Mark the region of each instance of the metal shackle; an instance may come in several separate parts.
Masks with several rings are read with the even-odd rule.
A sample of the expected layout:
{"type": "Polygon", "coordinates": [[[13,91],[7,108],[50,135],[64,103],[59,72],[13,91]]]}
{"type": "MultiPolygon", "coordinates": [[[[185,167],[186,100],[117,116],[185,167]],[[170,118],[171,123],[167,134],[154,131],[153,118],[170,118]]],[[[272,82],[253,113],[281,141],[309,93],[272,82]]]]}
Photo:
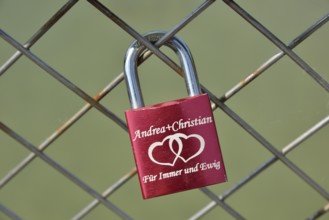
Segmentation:
{"type": "MultiPolygon", "coordinates": [[[[142,95],[138,76],[137,71],[137,59],[142,53],[145,49],[136,39],[129,47],[126,53],[124,64],[124,73],[130,102],[132,109],[136,109],[142,107],[144,107],[144,103],[142,95]]],[[[164,44],[172,49],[178,56],[180,61],[181,66],[184,71],[184,77],[187,89],[188,95],[191,96],[195,96],[201,94],[200,87],[192,55],[187,45],[181,39],[175,36],[164,44]]],[[[154,44],[156,42],[166,33],[163,32],[151,32],[144,35],[147,40],[154,44]]]]}

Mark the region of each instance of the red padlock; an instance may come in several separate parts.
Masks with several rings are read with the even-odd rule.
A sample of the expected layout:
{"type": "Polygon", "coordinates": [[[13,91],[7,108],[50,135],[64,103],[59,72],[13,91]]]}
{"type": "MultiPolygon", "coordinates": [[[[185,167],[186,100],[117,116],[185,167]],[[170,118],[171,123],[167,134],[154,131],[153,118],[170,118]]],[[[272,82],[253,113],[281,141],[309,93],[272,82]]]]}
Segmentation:
{"type": "MultiPolygon", "coordinates": [[[[136,62],[143,50],[139,42],[135,41],[128,49],[125,59],[124,68],[125,77],[130,101],[132,109],[125,112],[127,122],[139,179],[143,197],[145,199],[201,187],[227,181],[225,169],[213,116],[208,95],[200,93],[200,89],[192,56],[186,44],[175,35],[166,45],[174,50],[179,57],[184,73],[185,80],[188,91],[189,97],[144,107],[144,103],[141,93],[137,70],[136,62]]],[[[160,39],[165,33],[154,32],[144,36],[151,42],[154,43],[160,39]]]]}

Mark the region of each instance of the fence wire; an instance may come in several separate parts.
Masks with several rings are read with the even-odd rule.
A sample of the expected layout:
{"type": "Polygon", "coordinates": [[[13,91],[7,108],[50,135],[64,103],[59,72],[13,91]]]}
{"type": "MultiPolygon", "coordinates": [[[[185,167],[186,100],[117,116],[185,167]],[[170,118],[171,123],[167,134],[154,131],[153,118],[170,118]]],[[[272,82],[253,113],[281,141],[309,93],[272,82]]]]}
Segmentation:
{"type": "MultiPolygon", "coordinates": [[[[297,46],[326,24],[329,19],[329,14],[324,15],[296,37],[287,45],[278,37],[268,29],[249,12],[234,1],[224,0],[222,1],[240,17],[246,21],[257,31],[266,37],[274,45],[281,51],[269,58],[255,70],[222,95],[212,92],[206,85],[202,85],[202,91],[209,94],[212,104],[212,108],[215,112],[218,108],[223,112],[252,137],[265,149],[273,155],[245,176],[235,183],[229,182],[230,188],[219,194],[209,187],[200,188],[200,192],[209,198],[209,203],[194,212],[190,219],[201,219],[218,207],[223,210],[234,219],[244,219],[248,218],[240,211],[242,207],[236,207],[226,202],[226,200],[243,188],[261,174],[277,163],[281,163],[298,177],[300,181],[307,185],[325,201],[323,205],[304,218],[311,219],[328,219],[329,203],[329,194],[327,186],[322,185],[309,175],[289,158],[287,156],[290,152],[298,148],[300,144],[327,126],[329,122],[329,115],[319,121],[292,140],[280,150],[272,144],[257,130],[225,103],[236,94],[240,93],[262,74],[284,57],[288,57],[292,61],[310,76],[309,80],[314,80],[325,92],[329,92],[329,85],[324,76],[313,68],[293,50],[297,46]]],[[[120,117],[100,102],[105,97],[124,81],[123,73],[119,73],[116,78],[97,94],[91,95],[53,68],[30,50],[51,29],[73,8],[80,2],[76,0],[69,0],[23,44],[18,41],[5,30],[0,29],[0,36],[3,40],[1,44],[5,43],[18,50],[0,66],[0,76],[4,75],[23,56],[29,59],[47,73],[83,100],[86,104],[77,112],[51,134],[37,147],[33,144],[1,119],[0,126],[3,133],[17,142],[19,146],[26,148],[31,153],[0,178],[0,189],[5,190],[13,181],[15,177],[28,167],[37,158],[41,159],[44,163],[53,168],[79,187],[86,193],[90,195],[90,202],[73,216],[72,219],[82,219],[91,214],[96,207],[102,205],[122,219],[133,219],[130,213],[111,200],[111,196],[130,182],[136,174],[136,168],[133,167],[125,173],[116,181],[109,185],[107,189],[101,192],[88,184],[44,152],[49,147],[92,109],[96,109],[116,124],[118,129],[127,130],[127,125],[120,117]]],[[[182,68],[159,49],[166,42],[184,28],[216,2],[215,0],[207,0],[203,2],[182,20],[175,25],[154,45],[149,42],[137,31],[124,20],[99,1],[95,0],[87,0],[91,5],[128,34],[140,42],[148,51],[141,56],[138,62],[139,66],[153,54],[182,76],[182,68]]],[[[8,207],[0,202],[0,211],[3,215],[15,220],[25,218],[15,213],[15,207],[8,207]]],[[[328,164],[324,164],[322,174],[328,176],[327,170],[328,164]]]]}

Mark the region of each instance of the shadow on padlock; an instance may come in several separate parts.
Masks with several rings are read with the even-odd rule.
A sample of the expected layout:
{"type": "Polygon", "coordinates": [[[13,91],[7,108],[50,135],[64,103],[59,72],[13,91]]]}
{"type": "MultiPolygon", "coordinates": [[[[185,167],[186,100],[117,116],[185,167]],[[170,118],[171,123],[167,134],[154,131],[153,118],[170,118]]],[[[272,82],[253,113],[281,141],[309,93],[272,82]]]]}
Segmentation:
{"type": "MultiPolygon", "coordinates": [[[[145,199],[215,184],[227,181],[226,173],[216,129],[208,95],[200,93],[200,88],[192,56],[186,44],[175,35],[166,45],[175,51],[179,58],[182,67],[189,97],[148,106],[144,106],[137,70],[137,60],[144,49],[137,40],[131,44],[127,51],[124,64],[124,73],[130,102],[132,109],[125,112],[127,122],[139,179],[143,197],[145,199]]],[[[157,41],[165,34],[161,32],[153,32],[145,35],[145,38],[154,44],[157,41]]]]}

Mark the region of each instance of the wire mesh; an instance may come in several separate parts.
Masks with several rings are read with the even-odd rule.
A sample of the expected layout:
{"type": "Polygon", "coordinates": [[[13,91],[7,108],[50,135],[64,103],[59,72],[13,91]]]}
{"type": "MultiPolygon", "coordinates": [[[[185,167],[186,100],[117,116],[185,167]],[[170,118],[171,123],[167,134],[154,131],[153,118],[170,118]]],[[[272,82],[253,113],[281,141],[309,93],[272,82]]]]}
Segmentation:
{"type": "MultiPolygon", "coordinates": [[[[269,58],[254,71],[249,74],[222,95],[212,91],[208,85],[202,84],[202,91],[209,94],[214,112],[220,110],[233,122],[241,128],[271,155],[259,165],[253,167],[248,174],[231,181],[223,188],[209,187],[200,188],[197,198],[202,194],[208,199],[203,201],[204,207],[198,207],[177,203],[184,211],[189,208],[189,219],[215,218],[224,214],[217,215],[216,209],[225,213],[225,218],[240,219],[271,218],[266,214],[262,212],[260,217],[249,213],[258,211],[256,199],[263,203],[267,202],[266,196],[262,197],[254,192],[247,199],[249,204],[226,201],[233,196],[232,200],[238,200],[243,198],[243,190],[248,188],[250,182],[257,182],[256,178],[272,172],[278,162],[286,172],[299,178],[293,182],[306,185],[322,204],[314,208],[314,204],[301,208],[309,214],[303,218],[314,219],[328,219],[329,202],[327,163],[321,165],[320,173],[323,179],[315,179],[313,174],[288,154],[299,149],[306,140],[315,138],[314,135],[323,133],[329,122],[328,110],[318,121],[313,121],[308,128],[301,131],[280,149],[262,134],[261,130],[256,128],[243,117],[244,113],[225,103],[238,94],[242,94],[257,81],[259,76],[266,72],[274,75],[275,71],[269,69],[278,65],[280,60],[289,59],[301,70],[310,76],[305,80],[316,82],[312,89],[321,88],[322,96],[328,98],[329,84],[324,74],[319,72],[314,68],[294,50],[299,45],[325,26],[329,18],[328,13],[313,23],[287,44],[252,15],[247,6],[243,7],[235,1],[225,0],[219,5],[233,12],[239,20],[244,19],[255,32],[263,35],[274,47],[280,51],[269,58]],[[251,206],[253,211],[247,211],[242,205],[251,206]]],[[[5,191],[10,187],[19,187],[25,183],[14,181],[20,176],[24,175],[25,170],[37,163],[36,159],[40,160],[80,188],[79,193],[84,192],[89,195],[84,201],[85,206],[74,210],[75,214],[69,218],[74,219],[92,218],[93,212],[101,206],[107,208],[106,212],[113,213],[110,218],[132,219],[136,218],[124,203],[129,203],[131,198],[124,197],[119,192],[130,188],[135,191],[139,190],[136,178],[136,170],[133,166],[128,170],[124,171],[113,181],[103,190],[93,185],[91,180],[79,177],[79,174],[69,169],[58,160],[48,154],[50,148],[65,136],[69,136],[75,125],[86,118],[95,109],[105,117],[118,130],[127,131],[127,125],[118,113],[109,108],[102,100],[110,95],[124,83],[123,73],[118,74],[108,85],[95,95],[91,95],[77,84],[69,79],[65,74],[53,67],[44,59],[32,51],[33,47],[46,36],[47,32],[55,29],[57,23],[66,17],[68,13],[84,1],[72,0],[66,2],[23,44],[4,29],[0,29],[1,45],[9,45],[16,50],[0,67],[0,77],[15,73],[11,69],[24,57],[29,60],[78,97],[86,104],[66,120],[54,131],[43,139],[39,145],[35,144],[22,134],[21,129],[15,129],[16,125],[5,122],[6,118],[1,114],[0,127],[3,133],[1,141],[1,154],[4,158],[12,155],[4,151],[6,145],[12,145],[13,148],[24,147],[29,153],[24,152],[24,159],[21,159],[11,168],[2,172],[7,173],[0,178],[0,193],[5,191]],[[16,141],[11,143],[5,142],[5,138],[16,141]]],[[[220,1],[210,0],[203,1],[180,21],[170,28],[162,38],[154,45],[149,42],[133,27],[121,17],[115,14],[106,4],[96,0],[86,0],[90,6],[89,10],[95,10],[107,18],[107,22],[112,22],[127,34],[140,42],[148,51],[140,57],[138,65],[142,64],[153,54],[181,76],[183,71],[175,62],[159,48],[172,37],[193,24],[200,15],[207,16],[206,11],[215,7],[220,1]]],[[[0,218],[17,219],[25,219],[24,210],[16,211],[15,205],[7,199],[0,199],[0,218]]],[[[9,105],[12,103],[3,97],[7,94],[2,94],[1,105],[9,105]]],[[[293,101],[287,99],[285,109],[294,107],[293,101]]],[[[152,207],[147,201],[132,206],[152,207]]],[[[295,219],[301,216],[296,213],[290,213],[288,219],[295,219]]],[[[324,136],[322,145],[327,148],[328,135],[324,136]]],[[[275,185],[284,180],[279,177],[277,181],[268,184],[275,185]]],[[[269,207],[275,212],[284,212],[276,207],[269,207]]],[[[167,202],[172,203],[177,197],[169,197],[167,202]]],[[[122,145],[129,149],[128,141],[122,145]]],[[[314,147],[310,153],[316,152],[318,148],[314,147]]],[[[285,189],[280,189],[280,193],[286,193],[285,189]]],[[[176,216],[168,214],[167,218],[176,216]]],[[[111,166],[107,171],[111,174],[111,166]]],[[[284,188],[285,184],[278,184],[284,188]]],[[[279,97],[284,100],[289,98],[279,97]]],[[[53,186],[48,186],[50,191],[53,186]]],[[[25,108],[33,108],[32,105],[25,108]]],[[[92,129],[86,132],[91,133],[92,129]]]]}

